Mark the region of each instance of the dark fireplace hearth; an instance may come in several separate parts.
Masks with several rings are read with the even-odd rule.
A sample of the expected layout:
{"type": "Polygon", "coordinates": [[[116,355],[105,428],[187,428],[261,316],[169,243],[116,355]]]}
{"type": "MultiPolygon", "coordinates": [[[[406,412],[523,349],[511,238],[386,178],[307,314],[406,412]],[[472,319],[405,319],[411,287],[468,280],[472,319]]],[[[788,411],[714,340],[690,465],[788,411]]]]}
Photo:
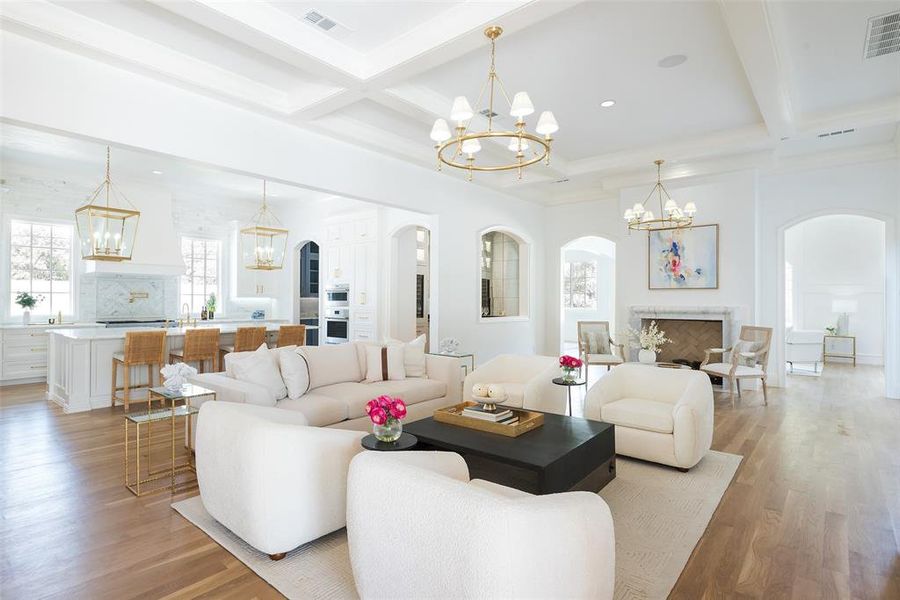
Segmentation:
{"type": "MultiPolygon", "coordinates": [[[[674,358],[671,362],[675,364],[678,364],[687,366],[694,370],[699,370],[702,361],[697,361],[680,358],[674,358]]],[[[709,375],[712,384],[717,385],[723,385],[723,378],[718,376],[709,375]]]]}

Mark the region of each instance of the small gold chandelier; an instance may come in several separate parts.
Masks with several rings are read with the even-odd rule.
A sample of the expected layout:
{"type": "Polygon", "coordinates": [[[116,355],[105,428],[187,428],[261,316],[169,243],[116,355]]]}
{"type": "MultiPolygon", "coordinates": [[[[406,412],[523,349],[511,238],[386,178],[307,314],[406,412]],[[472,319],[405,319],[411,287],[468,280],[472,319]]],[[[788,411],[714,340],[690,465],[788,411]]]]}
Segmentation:
{"type": "Polygon", "coordinates": [[[114,185],[110,177],[110,149],[108,145],[106,160],[105,180],[93,191],[86,204],[75,211],[75,216],[81,247],[81,255],[84,260],[109,261],[117,262],[131,260],[140,213],[114,185]]]}
{"type": "Polygon", "coordinates": [[[430,136],[435,143],[439,171],[444,164],[467,171],[467,178],[470,182],[474,171],[496,171],[517,170],[521,180],[523,168],[544,160],[549,165],[552,136],[559,128],[552,111],[542,112],[535,128],[538,135],[526,132],[524,117],[536,112],[527,92],[517,92],[511,101],[495,69],[495,41],[503,31],[500,26],[490,26],[484,32],[491,44],[491,61],[487,79],[483,85],[475,104],[476,108],[480,106],[486,90],[488,94],[487,108],[478,112],[487,117],[487,130],[471,132],[469,126],[475,113],[465,96],[456,97],[451,108],[450,120],[457,122],[455,138],[451,133],[446,120],[439,118],[435,121],[430,136]],[[476,156],[482,149],[481,140],[495,139],[503,144],[513,157],[511,161],[500,160],[498,164],[476,164],[476,156]],[[498,114],[494,112],[495,82],[509,106],[509,114],[516,119],[515,130],[494,130],[494,119],[498,114]]]}
{"type": "Polygon", "coordinates": [[[280,227],[281,223],[268,209],[266,195],[266,182],[263,180],[263,191],[262,206],[252,219],[250,225],[240,230],[243,264],[246,269],[257,270],[282,270],[289,230],[280,227]]]}
{"type": "Polygon", "coordinates": [[[696,205],[692,202],[686,203],[682,209],[671,197],[661,181],[661,165],[664,164],[664,160],[659,159],[653,162],[657,167],[657,182],[643,203],[635,203],[633,207],[626,210],[623,216],[629,230],[653,231],[683,228],[692,226],[694,216],[696,212],[696,205]],[[659,217],[657,218],[653,211],[646,208],[647,202],[651,200],[655,192],[658,196],[659,206],[659,217]],[[667,198],[663,205],[663,194],[667,198]]]}

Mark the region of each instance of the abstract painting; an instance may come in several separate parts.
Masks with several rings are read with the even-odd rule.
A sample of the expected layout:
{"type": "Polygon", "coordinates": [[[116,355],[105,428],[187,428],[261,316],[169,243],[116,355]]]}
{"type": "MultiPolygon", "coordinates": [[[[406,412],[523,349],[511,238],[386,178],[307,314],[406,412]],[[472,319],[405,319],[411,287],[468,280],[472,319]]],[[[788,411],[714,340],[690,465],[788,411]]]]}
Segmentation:
{"type": "Polygon", "coordinates": [[[704,225],[681,229],[674,229],[649,232],[649,252],[648,256],[649,282],[649,289],[718,289],[718,225],[704,225]]]}

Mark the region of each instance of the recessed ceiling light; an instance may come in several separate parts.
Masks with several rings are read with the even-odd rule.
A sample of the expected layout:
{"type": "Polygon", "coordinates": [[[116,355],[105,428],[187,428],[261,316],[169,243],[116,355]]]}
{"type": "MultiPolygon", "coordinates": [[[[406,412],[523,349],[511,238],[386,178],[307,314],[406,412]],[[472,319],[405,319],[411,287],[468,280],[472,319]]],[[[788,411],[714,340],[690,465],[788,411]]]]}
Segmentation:
{"type": "Polygon", "coordinates": [[[153,170],[152,173],[156,175],[160,175],[164,173],[163,172],[159,170],[153,170]]]}
{"type": "Polygon", "coordinates": [[[614,106],[616,103],[616,101],[612,99],[608,99],[600,103],[600,106],[604,108],[608,108],[614,106]]]}
{"type": "Polygon", "coordinates": [[[687,60],[687,56],[680,54],[675,54],[663,58],[658,62],[658,66],[662,68],[672,68],[678,66],[682,64],[687,60]]]}

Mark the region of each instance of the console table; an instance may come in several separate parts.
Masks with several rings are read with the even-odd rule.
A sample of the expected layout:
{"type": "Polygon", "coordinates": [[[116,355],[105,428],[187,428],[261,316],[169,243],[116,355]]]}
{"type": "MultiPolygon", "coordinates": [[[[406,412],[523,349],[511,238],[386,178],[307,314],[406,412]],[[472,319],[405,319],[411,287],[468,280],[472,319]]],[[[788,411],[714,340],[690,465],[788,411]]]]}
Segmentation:
{"type": "Polygon", "coordinates": [[[854,367],[856,366],[856,337],[847,335],[825,335],[823,338],[823,364],[829,358],[836,358],[851,359],[854,367]],[[833,340],[831,347],[832,351],[836,343],[839,344],[849,344],[849,352],[841,352],[829,351],[829,340],[833,340]]]}

